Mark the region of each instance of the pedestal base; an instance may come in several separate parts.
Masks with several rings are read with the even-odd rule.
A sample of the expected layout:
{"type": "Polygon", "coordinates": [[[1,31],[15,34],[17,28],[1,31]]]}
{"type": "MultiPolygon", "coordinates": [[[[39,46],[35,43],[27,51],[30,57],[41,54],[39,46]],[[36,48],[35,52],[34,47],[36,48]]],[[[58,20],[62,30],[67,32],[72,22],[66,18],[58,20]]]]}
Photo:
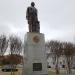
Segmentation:
{"type": "Polygon", "coordinates": [[[24,49],[24,62],[23,75],[48,75],[47,68],[47,61],[46,63],[47,60],[46,59],[45,46],[44,34],[40,33],[35,33],[31,32],[33,33],[29,32],[25,35],[24,49]]]}

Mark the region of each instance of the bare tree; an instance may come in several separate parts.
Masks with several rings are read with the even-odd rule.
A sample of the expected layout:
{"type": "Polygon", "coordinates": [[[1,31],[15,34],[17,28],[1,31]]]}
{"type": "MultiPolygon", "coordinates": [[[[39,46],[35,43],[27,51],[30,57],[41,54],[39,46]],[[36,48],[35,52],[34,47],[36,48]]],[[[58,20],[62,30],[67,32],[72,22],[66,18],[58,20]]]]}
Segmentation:
{"type": "MultiPolygon", "coordinates": [[[[13,61],[16,59],[13,59],[15,53],[15,55],[20,55],[21,52],[22,52],[22,42],[19,37],[16,36],[11,36],[9,37],[9,45],[10,45],[10,58],[11,58],[10,60],[12,60],[13,59],[13,61]]],[[[14,62],[11,62],[11,66],[13,66],[14,68],[16,68],[16,64],[18,63],[16,62],[15,65],[14,65],[14,62]],[[14,66],[15,66],[15,67],[14,66]]],[[[15,75],[15,73],[11,71],[11,75],[15,75]]],[[[19,59],[17,58],[17,59],[19,59]]],[[[15,56],[16,57],[16,56],[15,56]]]]}
{"type": "Polygon", "coordinates": [[[63,45],[63,51],[66,58],[67,68],[67,73],[71,73],[72,62],[74,60],[72,59],[75,53],[75,48],[73,44],[69,42],[64,42],[63,45]]]}
{"type": "Polygon", "coordinates": [[[62,43],[58,42],[60,41],[55,41],[51,40],[53,41],[48,41],[46,44],[46,45],[50,50],[50,51],[53,55],[54,59],[56,63],[55,70],[56,68],[56,73],[59,74],[58,61],[59,58],[62,54],[62,43]]]}
{"type": "Polygon", "coordinates": [[[11,54],[15,54],[20,55],[20,54],[22,51],[22,42],[20,38],[16,36],[10,36],[9,40],[10,46],[10,52],[11,54]]]}
{"type": "Polygon", "coordinates": [[[8,46],[8,41],[5,35],[0,35],[0,56],[3,56],[6,51],[6,50],[8,46]]]}

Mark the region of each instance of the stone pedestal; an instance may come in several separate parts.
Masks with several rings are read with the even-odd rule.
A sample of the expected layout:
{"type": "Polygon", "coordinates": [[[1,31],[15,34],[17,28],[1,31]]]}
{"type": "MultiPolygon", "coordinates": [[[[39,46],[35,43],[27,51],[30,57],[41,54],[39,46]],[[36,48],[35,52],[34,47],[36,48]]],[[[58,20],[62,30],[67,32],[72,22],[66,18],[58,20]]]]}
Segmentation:
{"type": "Polygon", "coordinates": [[[48,74],[47,69],[47,64],[46,60],[47,62],[46,58],[45,47],[45,43],[44,34],[40,33],[32,32],[28,32],[25,36],[24,41],[25,39],[24,44],[24,64],[23,68],[24,66],[23,71],[23,75],[47,75],[48,74]]]}

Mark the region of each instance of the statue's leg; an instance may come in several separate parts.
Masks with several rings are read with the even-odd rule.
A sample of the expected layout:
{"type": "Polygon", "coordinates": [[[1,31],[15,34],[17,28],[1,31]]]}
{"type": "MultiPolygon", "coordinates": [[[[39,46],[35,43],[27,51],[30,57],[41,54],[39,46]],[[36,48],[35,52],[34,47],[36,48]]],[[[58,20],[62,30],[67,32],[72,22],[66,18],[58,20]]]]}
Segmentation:
{"type": "Polygon", "coordinates": [[[32,32],[32,23],[30,19],[28,23],[29,25],[29,32],[32,32]]]}
{"type": "Polygon", "coordinates": [[[36,23],[34,21],[33,28],[33,32],[36,32],[36,23]]]}
{"type": "Polygon", "coordinates": [[[32,32],[34,32],[34,21],[32,19],[32,32]]]}
{"type": "Polygon", "coordinates": [[[31,25],[29,25],[29,32],[31,32],[31,25]]]}

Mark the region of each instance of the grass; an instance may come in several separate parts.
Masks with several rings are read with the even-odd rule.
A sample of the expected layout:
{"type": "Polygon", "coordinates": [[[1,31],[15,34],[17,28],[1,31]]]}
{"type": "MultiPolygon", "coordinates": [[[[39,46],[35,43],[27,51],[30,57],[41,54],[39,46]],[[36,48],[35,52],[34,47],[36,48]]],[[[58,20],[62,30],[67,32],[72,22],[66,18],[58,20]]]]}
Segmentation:
{"type": "MultiPolygon", "coordinates": [[[[0,75],[11,75],[11,72],[0,72],[0,75]]],[[[55,72],[50,71],[49,70],[48,75],[56,75],[55,72]]],[[[15,72],[15,75],[22,75],[22,71],[17,71],[19,72],[15,72]]]]}
{"type": "Polygon", "coordinates": [[[50,72],[49,70],[48,75],[56,75],[56,73],[51,71],[50,72]]]}

